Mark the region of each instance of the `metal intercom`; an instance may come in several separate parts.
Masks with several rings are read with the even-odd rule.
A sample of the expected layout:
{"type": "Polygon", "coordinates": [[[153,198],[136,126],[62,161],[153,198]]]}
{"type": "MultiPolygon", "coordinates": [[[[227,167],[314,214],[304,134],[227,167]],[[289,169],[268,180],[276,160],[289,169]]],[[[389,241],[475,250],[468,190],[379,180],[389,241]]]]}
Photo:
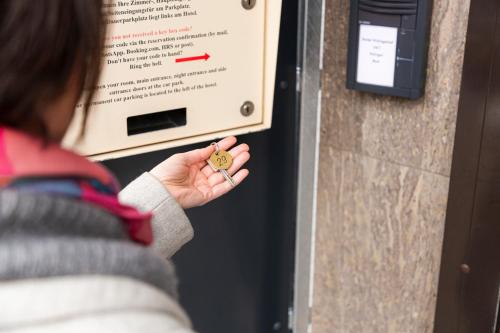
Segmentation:
{"type": "Polygon", "coordinates": [[[432,0],[351,0],[347,88],[351,89],[413,99],[417,99],[424,94],[425,86],[429,35],[432,6],[432,0]]]}

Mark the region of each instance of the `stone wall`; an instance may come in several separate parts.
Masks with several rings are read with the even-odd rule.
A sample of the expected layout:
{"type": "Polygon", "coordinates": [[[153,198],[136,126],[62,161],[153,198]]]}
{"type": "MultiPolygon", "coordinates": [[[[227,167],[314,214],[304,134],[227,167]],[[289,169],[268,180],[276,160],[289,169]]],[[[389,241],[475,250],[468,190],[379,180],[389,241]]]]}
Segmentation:
{"type": "Polygon", "coordinates": [[[350,91],[345,89],[349,0],[327,0],[325,36],[325,69],[323,79],[323,101],[318,212],[313,319],[313,333],[375,333],[432,332],[455,128],[469,6],[470,0],[434,0],[426,96],[417,102],[350,91]]]}

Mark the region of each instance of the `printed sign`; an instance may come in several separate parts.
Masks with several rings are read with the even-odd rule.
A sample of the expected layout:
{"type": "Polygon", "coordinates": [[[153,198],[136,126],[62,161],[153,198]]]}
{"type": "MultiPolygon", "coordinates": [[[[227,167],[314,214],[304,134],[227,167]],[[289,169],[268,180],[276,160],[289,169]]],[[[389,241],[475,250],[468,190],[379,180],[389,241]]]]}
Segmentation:
{"type": "Polygon", "coordinates": [[[108,30],[103,57],[104,68],[90,111],[84,139],[77,140],[78,127],[82,119],[75,118],[72,129],[65,142],[85,155],[94,155],[116,153],[112,157],[125,155],[210,139],[228,134],[245,133],[270,127],[281,4],[280,0],[257,1],[253,9],[244,8],[241,1],[227,0],[159,0],[151,1],[122,0],[106,2],[108,30]],[[247,102],[252,102],[254,113],[243,115],[240,109],[247,102]]]}
{"type": "Polygon", "coordinates": [[[397,28],[368,25],[360,25],[357,77],[357,82],[360,83],[381,86],[394,87],[394,81],[396,62],[396,54],[398,30],[397,28]]]}

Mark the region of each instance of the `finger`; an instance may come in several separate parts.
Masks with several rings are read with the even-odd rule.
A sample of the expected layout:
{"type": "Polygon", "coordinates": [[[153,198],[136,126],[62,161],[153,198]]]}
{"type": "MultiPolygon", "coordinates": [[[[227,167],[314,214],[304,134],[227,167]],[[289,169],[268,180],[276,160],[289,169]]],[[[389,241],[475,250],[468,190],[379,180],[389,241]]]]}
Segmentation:
{"type": "MultiPolygon", "coordinates": [[[[227,171],[230,176],[231,176],[237,173],[250,158],[250,154],[248,152],[244,152],[240,154],[234,159],[232,166],[227,171]]],[[[208,179],[209,184],[213,187],[225,181],[224,177],[220,172],[216,172],[211,176],[208,179]]]]}
{"type": "Polygon", "coordinates": [[[195,164],[202,162],[205,162],[211,155],[215,150],[215,147],[212,145],[209,146],[204,148],[192,150],[185,153],[180,154],[180,156],[183,160],[186,163],[190,165],[195,164]]]}
{"type": "Polygon", "coordinates": [[[237,143],[237,141],[236,137],[232,136],[230,136],[223,139],[218,142],[219,149],[224,150],[228,150],[237,143]]]}
{"type": "Polygon", "coordinates": [[[236,184],[235,187],[234,187],[226,181],[220,184],[215,186],[212,191],[214,196],[213,199],[216,199],[227,193],[243,182],[247,177],[249,175],[249,171],[247,169],[243,169],[238,172],[233,176],[233,180],[234,180],[236,184]]]}
{"type": "MultiPolygon", "coordinates": [[[[206,164],[206,159],[207,161],[215,150],[215,145],[211,145],[202,149],[198,149],[181,154],[182,157],[187,164],[192,165],[197,165],[201,170],[206,164]]],[[[230,136],[225,138],[218,142],[219,149],[226,150],[235,144],[237,140],[234,136],[230,136]]]]}
{"type": "MultiPolygon", "coordinates": [[[[229,151],[230,154],[233,158],[233,160],[237,158],[240,154],[247,152],[251,149],[250,148],[247,144],[240,144],[229,151]]],[[[208,165],[202,169],[202,171],[205,175],[207,178],[213,175],[216,172],[208,165]]]]}

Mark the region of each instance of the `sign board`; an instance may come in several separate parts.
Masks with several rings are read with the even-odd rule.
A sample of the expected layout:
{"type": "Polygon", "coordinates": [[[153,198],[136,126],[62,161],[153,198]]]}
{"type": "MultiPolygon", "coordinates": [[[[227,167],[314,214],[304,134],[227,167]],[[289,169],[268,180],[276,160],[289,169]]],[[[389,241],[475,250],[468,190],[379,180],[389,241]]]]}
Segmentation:
{"type": "Polygon", "coordinates": [[[106,39],[101,78],[91,105],[84,137],[79,138],[82,104],[77,107],[77,113],[64,144],[73,147],[81,153],[97,159],[113,158],[208,140],[228,135],[234,135],[268,129],[271,125],[281,8],[281,0],[258,0],[254,1],[228,0],[161,0],[151,1],[129,0],[114,0],[106,3],[108,30],[106,39]]]}
{"type": "Polygon", "coordinates": [[[395,71],[396,65],[396,50],[398,35],[398,29],[393,27],[387,27],[361,24],[359,32],[358,66],[357,73],[357,82],[367,84],[390,87],[394,86],[395,71]]]}

